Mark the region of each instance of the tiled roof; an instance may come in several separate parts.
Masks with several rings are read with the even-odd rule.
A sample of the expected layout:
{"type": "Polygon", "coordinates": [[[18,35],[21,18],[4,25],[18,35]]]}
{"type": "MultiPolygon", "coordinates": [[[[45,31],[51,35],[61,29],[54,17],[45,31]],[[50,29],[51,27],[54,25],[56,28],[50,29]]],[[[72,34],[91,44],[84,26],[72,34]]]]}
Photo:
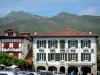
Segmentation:
{"type": "Polygon", "coordinates": [[[53,32],[52,32],[41,34],[35,34],[32,36],[41,37],[50,37],[54,36],[55,37],[59,37],[57,36],[61,37],[74,36],[92,36],[97,37],[97,35],[96,34],[92,34],[92,32],[88,33],[89,32],[82,32],[77,30],[69,29],[71,28],[66,28],[61,30],[53,32]]]}
{"type": "Polygon", "coordinates": [[[8,32],[9,31],[18,33],[18,32],[12,29],[8,29],[3,32],[8,32]]]}

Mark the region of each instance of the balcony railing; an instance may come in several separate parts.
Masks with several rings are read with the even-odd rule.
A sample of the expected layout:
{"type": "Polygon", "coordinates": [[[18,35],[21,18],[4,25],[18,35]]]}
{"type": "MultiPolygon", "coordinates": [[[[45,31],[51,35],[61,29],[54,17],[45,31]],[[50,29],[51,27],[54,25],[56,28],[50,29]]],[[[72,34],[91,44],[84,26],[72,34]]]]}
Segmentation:
{"type": "Polygon", "coordinates": [[[21,48],[2,48],[0,51],[5,52],[21,52],[21,48]]]}

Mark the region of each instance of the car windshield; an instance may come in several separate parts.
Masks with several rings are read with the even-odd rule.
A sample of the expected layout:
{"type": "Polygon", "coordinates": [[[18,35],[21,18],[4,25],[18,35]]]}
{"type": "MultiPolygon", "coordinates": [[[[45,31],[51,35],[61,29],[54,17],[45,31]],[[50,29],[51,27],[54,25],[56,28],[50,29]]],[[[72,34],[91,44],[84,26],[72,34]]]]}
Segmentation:
{"type": "Polygon", "coordinates": [[[26,72],[24,71],[20,71],[16,73],[20,74],[26,74],[26,72]]]}
{"type": "Polygon", "coordinates": [[[9,71],[13,71],[13,68],[5,67],[4,70],[9,71]]]}

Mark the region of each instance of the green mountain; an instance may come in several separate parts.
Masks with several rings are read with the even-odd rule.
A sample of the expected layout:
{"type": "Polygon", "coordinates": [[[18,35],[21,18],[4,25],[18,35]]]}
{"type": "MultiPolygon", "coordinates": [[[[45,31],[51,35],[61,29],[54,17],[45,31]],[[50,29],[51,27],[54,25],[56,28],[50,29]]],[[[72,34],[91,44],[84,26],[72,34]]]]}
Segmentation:
{"type": "Polygon", "coordinates": [[[100,34],[99,32],[100,28],[100,16],[92,16],[86,15],[80,16],[73,14],[68,13],[66,12],[62,12],[60,13],[56,16],[50,18],[44,17],[38,15],[34,15],[29,13],[23,12],[25,11],[21,11],[15,12],[17,11],[13,11],[9,13],[6,17],[2,18],[0,18],[0,30],[2,31],[7,29],[8,28],[12,28],[19,31],[28,31],[32,33],[36,32],[39,33],[43,33],[53,31],[67,27],[69,28],[76,29],[81,31],[92,32],[98,34],[100,34]]]}

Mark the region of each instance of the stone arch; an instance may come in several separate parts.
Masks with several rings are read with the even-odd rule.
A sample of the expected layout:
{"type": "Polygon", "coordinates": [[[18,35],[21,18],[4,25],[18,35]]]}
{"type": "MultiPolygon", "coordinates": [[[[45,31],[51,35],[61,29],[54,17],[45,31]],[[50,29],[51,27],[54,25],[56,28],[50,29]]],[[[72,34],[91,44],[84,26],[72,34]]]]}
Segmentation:
{"type": "Polygon", "coordinates": [[[60,67],[60,72],[66,73],[65,72],[65,67],[63,66],[60,67]]]}
{"type": "Polygon", "coordinates": [[[69,67],[68,68],[68,73],[72,73],[70,72],[74,71],[76,75],[78,71],[78,68],[75,66],[71,66],[69,67]]]}
{"type": "Polygon", "coordinates": [[[45,70],[47,69],[43,66],[38,66],[37,68],[37,72],[39,72],[41,70],[45,70]]]}
{"type": "Polygon", "coordinates": [[[83,75],[87,75],[87,73],[91,73],[91,67],[86,66],[82,66],[84,67],[81,67],[81,71],[83,71],[83,75]]]}
{"type": "Polygon", "coordinates": [[[48,69],[48,71],[57,71],[57,67],[54,66],[50,66],[48,69]]]}

